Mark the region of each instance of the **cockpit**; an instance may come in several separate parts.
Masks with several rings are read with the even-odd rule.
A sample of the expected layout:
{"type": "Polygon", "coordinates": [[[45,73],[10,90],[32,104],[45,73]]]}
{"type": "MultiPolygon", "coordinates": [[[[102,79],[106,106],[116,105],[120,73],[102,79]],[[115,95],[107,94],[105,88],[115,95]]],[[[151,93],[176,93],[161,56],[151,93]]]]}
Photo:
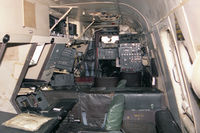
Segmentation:
{"type": "MultiPolygon", "coordinates": [[[[39,0],[21,0],[19,3],[15,2],[13,10],[10,14],[11,19],[2,19],[0,35],[0,71],[1,75],[0,82],[5,89],[0,90],[0,115],[3,116],[0,120],[0,131],[7,132],[28,133],[32,132],[39,133],[175,133],[188,132],[192,133],[200,131],[198,123],[200,119],[197,115],[199,111],[199,86],[198,81],[199,77],[196,74],[199,64],[198,44],[194,43],[199,41],[196,36],[191,36],[194,27],[186,31],[191,19],[186,20],[189,12],[183,7],[187,6],[192,7],[186,1],[128,0],[123,1],[119,0],[100,1],[80,0],[73,1],[69,0],[47,0],[43,1],[39,0]],[[16,25],[11,25],[12,19],[16,19],[16,25]],[[12,26],[5,28],[8,24],[12,26]]],[[[10,0],[1,4],[5,7],[9,5],[10,0]]],[[[0,6],[0,11],[8,11],[0,6]]],[[[193,6],[195,0],[190,0],[193,6]]]]}

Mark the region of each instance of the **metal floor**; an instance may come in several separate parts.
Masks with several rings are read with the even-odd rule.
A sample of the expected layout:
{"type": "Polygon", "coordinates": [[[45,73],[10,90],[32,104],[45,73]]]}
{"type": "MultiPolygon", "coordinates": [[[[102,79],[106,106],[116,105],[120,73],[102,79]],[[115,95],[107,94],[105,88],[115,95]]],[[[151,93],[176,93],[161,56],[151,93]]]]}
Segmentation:
{"type": "Polygon", "coordinates": [[[124,133],[156,133],[156,131],[155,124],[153,123],[149,123],[135,122],[129,122],[130,125],[132,125],[128,127],[130,128],[122,129],[126,132],[124,133]]]}
{"type": "Polygon", "coordinates": [[[79,133],[84,131],[84,133],[87,133],[87,131],[91,133],[92,132],[96,132],[100,133],[104,131],[98,128],[91,127],[82,125],[81,123],[70,123],[64,120],[59,126],[57,130],[56,129],[56,133],[79,133]]]}
{"type": "MultiPolygon", "coordinates": [[[[122,128],[125,132],[126,133],[156,133],[155,122],[155,113],[156,112],[147,110],[143,111],[131,111],[126,110],[128,111],[124,111],[124,118],[122,126],[122,128]]],[[[64,119],[58,128],[56,132],[57,133],[83,133],[81,132],[88,133],[96,133],[94,132],[101,133],[105,133],[105,131],[99,128],[92,127],[88,126],[85,126],[80,123],[69,123],[67,118],[65,119],[64,119]]]]}
{"type": "MultiPolygon", "coordinates": [[[[102,130],[84,126],[80,124],[70,123],[72,124],[66,123],[62,123],[56,132],[57,133],[78,133],[82,132],[87,133],[87,132],[90,133],[95,132],[100,133],[104,133],[104,131],[102,130]]],[[[132,125],[128,128],[122,130],[126,131],[124,132],[127,133],[156,133],[155,124],[153,123],[141,123],[131,122],[128,124],[132,125]]]]}

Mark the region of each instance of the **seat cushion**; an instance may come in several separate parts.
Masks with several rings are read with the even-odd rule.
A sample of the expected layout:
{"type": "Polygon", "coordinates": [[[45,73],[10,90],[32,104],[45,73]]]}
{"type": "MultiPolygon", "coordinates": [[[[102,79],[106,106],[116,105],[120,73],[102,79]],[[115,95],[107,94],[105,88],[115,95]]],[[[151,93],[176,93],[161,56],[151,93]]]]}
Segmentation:
{"type": "Polygon", "coordinates": [[[106,124],[106,130],[116,131],[120,130],[123,118],[124,109],[124,105],[125,99],[123,95],[118,95],[114,96],[114,97],[110,105],[107,117],[106,124]]]}

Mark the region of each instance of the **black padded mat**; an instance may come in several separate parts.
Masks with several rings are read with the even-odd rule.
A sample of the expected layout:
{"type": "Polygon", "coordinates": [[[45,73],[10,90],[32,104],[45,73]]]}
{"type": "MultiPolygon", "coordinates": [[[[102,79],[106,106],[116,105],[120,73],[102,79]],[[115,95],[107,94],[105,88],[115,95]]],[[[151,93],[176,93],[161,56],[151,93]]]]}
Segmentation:
{"type": "Polygon", "coordinates": [[[64,120],[59,126],[56,132],[57,133],[79,133],[88,131],[91,132],[105,132],[101,130],[103,129],[101,129],[89,126],[86,126],[80,123],[68,123],[68,122],[64,120]]]}

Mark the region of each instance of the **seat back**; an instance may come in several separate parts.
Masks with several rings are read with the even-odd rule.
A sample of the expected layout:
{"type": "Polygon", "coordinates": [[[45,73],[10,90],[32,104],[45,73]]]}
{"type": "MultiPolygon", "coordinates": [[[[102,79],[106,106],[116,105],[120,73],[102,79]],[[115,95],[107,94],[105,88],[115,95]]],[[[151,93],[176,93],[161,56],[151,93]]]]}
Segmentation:
{"type": "Polygon", "coordinates": [[[114,96],[112,101],[109,107],[109,109],[107,117],[105,129],[108,130],[115,131],[119,131],[121,129],[122,121],[123,121],[124,107],[125,97],[122,95],[118,95],[114,96]]]}

